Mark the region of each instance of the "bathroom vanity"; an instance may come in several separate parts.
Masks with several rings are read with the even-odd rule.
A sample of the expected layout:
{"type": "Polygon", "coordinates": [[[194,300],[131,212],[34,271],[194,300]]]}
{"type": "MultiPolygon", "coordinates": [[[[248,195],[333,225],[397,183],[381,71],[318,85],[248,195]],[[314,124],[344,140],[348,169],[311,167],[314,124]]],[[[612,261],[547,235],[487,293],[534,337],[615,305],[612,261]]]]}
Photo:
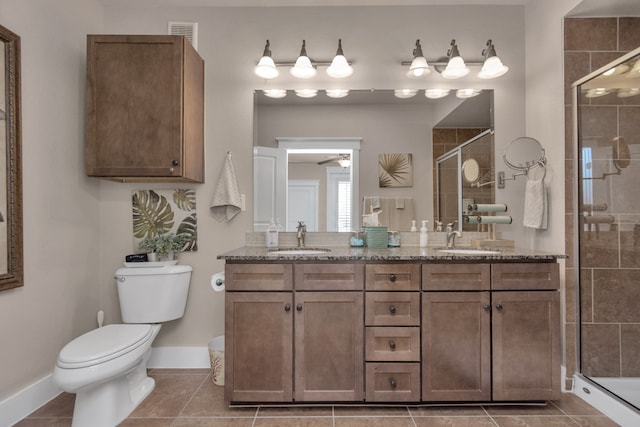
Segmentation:
{"type": "Polygon", "coordinates": [[[230,403],[267,403],[358,402],[365,403],[492,402],[539,401],[559,398],[561,377],[559,285],[557,255],[512,249],[491,253],[448,253],[432,248],[409,247],[369,250],[362,248],[335,247],[324,253],[289,255],[284,252],[275,255],[263,247],[246,247],[218,256],[225,261],[226,303],[225,396],[230,403]]]}

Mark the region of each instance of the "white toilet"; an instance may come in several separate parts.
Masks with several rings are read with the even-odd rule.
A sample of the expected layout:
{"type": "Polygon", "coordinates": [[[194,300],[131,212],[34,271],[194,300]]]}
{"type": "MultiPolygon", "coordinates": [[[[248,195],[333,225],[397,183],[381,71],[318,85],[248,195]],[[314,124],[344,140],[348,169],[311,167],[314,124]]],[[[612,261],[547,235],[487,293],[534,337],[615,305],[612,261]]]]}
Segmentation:
{"type": "Polygon", "coordinates": [[[54,370],[53,379],[63,391],[76,394],[72,426],[77,427],[113,427],[125,419],[149,394],[155,386],[154,380],[147,376],[146,363],[151,351],[151,346],[161,327],[160,323],[180,318],[184,316],[192,267],[185,264],[159,267],[121,268],[115,272],[123,324],[112,324],[88,332],[71,341],[61,350],[54,370]]]}

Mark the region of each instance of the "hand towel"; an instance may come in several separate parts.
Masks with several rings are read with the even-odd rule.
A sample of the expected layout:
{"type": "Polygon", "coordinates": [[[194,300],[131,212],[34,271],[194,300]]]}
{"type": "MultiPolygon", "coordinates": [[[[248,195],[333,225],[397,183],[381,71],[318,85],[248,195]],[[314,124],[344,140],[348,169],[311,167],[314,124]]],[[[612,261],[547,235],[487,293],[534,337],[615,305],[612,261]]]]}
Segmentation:
{"type": "Polygon", "coordinates": [[[229,221],[241,211],[241,197],[238,188],[236,175],[232,160],[231,154],[228,152],[222,169],[219,178],[212,200],[210,208],[213,214],[214,218],[220,222],[224,220],[229,221]]]}
{"type": "Polygon", "coordinates": [[[396,198],[395,201],[395,208],[398,209],[404,209],[405,207],[405,199],[403,198],[396,198]]]}
{"type": "Polygon", "coordinates": [[[547,220],[548,210],[546,189],[543,178],[538,180],[528,180],[526,184],[523,223],[524,226],[536,229],[547,229],[547,220]]]}

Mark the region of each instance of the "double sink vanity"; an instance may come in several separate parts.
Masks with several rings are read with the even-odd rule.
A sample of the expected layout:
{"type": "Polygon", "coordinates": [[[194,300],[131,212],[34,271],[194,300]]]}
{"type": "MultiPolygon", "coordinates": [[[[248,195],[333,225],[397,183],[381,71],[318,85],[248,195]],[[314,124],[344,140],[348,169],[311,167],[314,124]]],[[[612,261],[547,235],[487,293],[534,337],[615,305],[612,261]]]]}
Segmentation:
{"type": "Polygon", "coordinates": [[[559,398],[561,378],[559,283],[557,259],[564,256],[517,249],[489,250],[462,248],[452,250],[411,246],[383,249],[335,247],[291,248],[276,250],[255,246],[247,246],[218,256],[225,260],[226,304],[226,351],[225,398],[232,404],[255,403],[289,404],[338,403],[378,404],[383,403],[423,404],[437,402],[520,402],[541,401],[559,398]]]}

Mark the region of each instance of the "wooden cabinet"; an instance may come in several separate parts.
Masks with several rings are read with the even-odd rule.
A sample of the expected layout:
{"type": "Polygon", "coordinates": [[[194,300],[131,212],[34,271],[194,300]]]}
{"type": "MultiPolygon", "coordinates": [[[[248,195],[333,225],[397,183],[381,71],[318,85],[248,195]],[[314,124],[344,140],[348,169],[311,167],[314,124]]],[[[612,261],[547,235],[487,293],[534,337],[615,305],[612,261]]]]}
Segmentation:
{"type": "MultiPolygon", "coordinates": [[[[446,287],[434,280],[424,280],[423,285],[424,291],[437,288],[438,292],[425,292],[422,297],[423,357],[422,400],[427,401],[479,401],[552,400],[560,397],[560,332],[557,263],[524,264],[491,264],[491,282],[486,281],[488,265],[479,269],[480,264],[456,265],[458,279],[451,279],[447,292],[441,292],[446,287]]],[[[423,265],[423,277],[438,277],[439,271],[452,268],[446,265],[423,265]]]]}
{"type": "Polygon", "coordinates": [[[182,182],[204,182],[204,61],[183,36],[121,35],[89,35],[87,39],[87,78],[85,163],[87,175],[116,180],[182,182]]]}

